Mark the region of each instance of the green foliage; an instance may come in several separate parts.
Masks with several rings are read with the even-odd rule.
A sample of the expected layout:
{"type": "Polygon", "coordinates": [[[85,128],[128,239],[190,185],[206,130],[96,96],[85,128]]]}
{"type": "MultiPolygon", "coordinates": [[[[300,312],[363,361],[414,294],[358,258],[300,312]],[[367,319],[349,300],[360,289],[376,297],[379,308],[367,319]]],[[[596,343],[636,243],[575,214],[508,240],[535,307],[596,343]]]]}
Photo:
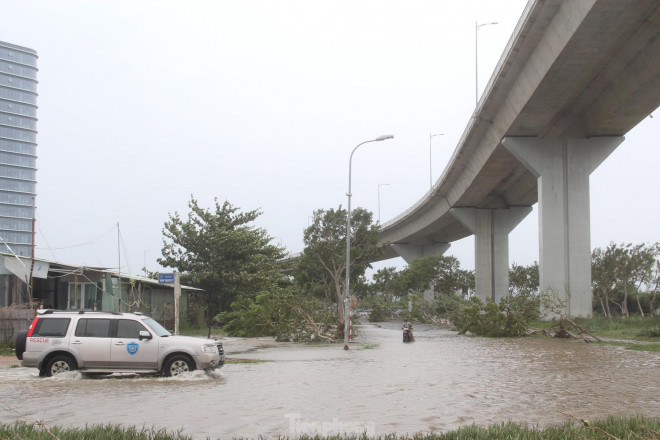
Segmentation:
{"type": "Polygon", "coordinates": [[[506,311],[508,313],[516,319],[520,319],[526,326],[530,322],[540,318],[540,297],[531,291],[521,291],[516,295],[508,295],[501,299],[501,303],[506,311]]]}
{"type": "Polygon", "coordinates": [[[449,318],[450,316],[454,316],[457,311],[463,306],[468,305],[470,301],[458,295],[438,295],[434,300],[434,304],[435,314],[443,318],[449,318]]]}
{"type": "Polygon", "coordinates": [[[514,263],[509,271],[509,293],[512,295],[523,295],[527,296],[538,293],[539,289],[539,266],[537,262],[535,262],[531,265],[527,266],[521,266],[514,263]]]}
{"type": "Polygon", "coordinates": [[[637,335],[641,337],[656,338],[660,338],[660,326],[656,326],[654,327],[650,327],[642,329],[637,335]]]}
{"type": "Polygon", "coordinates": [[[397,280],[397,286],[400,291],[411,293],[416,293],[427,290],[431,285],[435,293],[448,295],[459,294],[465,297],[474,290],[474,273],[460,269],[460,263],[457,258],[450,256],[445,256],[435,255],[414,260],[409,266],[401,271],[397,280]]]}
{"type": "Polygon", "coordinates": [[[13,424],[0,424],[0,438],[7,439],[51,440],[55,439],[66,440],[86,440],[91,439],[122,440],[193,440],[193,437],[182,434],[182,429],[174,432],[163,429],[130,426],[126,427],[117,425],[95,425],[82,428],[66,428],[57,426],[47,427],[40,423],[29,423],[20,421],[13,424]]]}
{"type": "Polygon", "coordinates": [[[214,212],[201,208],[192,196],[189,205],[190,210],[187,220],[183,221],[178,213],[169,216],[169,221],[164,223],[162,257],[157,260],[162,266],[174,268],[183,274],[181,281],[204,290],[206,297],[204,301],[209,308],[209,316],[220,310],[227,310],[232,302],[238,297],[251,297],[256,292],[269,289],[283,279],[277,262],[285,255],[281,247],[270,244],[272,238],[268,236],[265,230],[250,225],[261,213],[256,210],[241,213],[226,200],[221,206],[216,199],[214,212]]]}
{"type": "Polygon", "coordinates": [[[660,329],[660,316],[648,316],[643,318],[638,316],[624,318],[622,317],[609,318],[601,316],[595,316],[590,318],[575,318],[575,322],[593,334],[609,338],[624,339],[647,339],[652,341],[660,336],[658,332],[660,329]]]}
{"type": "Polygon", "coordinates": [[[371,312],[369,318],[369,322],[382,322],[390,319],[390,309],[387,305],[385,298],[381,296],[376,296],[371,304],[371,312]]]}
{"type": "MultiPolygon", "coordinates": [[[[336,209],[314,211],[314,222],[304,231],[304,241],[305,247],[294,272],[294,280],[306,291],[322,291],[327,302],[336,305],[335,313],[339,322],[344,324],[344,305],[342,300],[345,288],[346,264],[346,229],[347,211],[340,207],[336,209]]],[[[351,210],[350,253],[350,281],[353,286],[362,277],[372,261],[382,252],[378,246],[380,231],[378,225],[373,224],[372,213],[362,208],[351,210]]]]}
{"type": "MultiPolygon", "coordinates": [[[[388,434],[370,438],[365,434],[340,434],[321,437],[325,440],[505,440],[513,439],[522,440],[586,440],[598,438],[607,438],[660,440],[660,417],[632,416],[610,416],[602,419],[587,421],[568,415],[572,419],[562,424],[541,428],[523,423],[506,422],[483,426],[472,425],[459,428],[453,431],[438,433],[404,435],[388,434]]],[[[55,438],[62,440],[85,440],[89,439],[124,440],[192,440],[192,437],[182,434],[182,430],[173,432],[162,429],[130,426],[106,425],[96,425],[80,428],[46,427],[39,423],[16,422],[15,424],[0,424],[0,438],[15,439],[48,440],[55,438]]],[[[295,438],[299,440],[321,440],[319,436],[306,434],[295,438]]]]}
{"type": "Polygon", "coordinates": [[[404,313],[405,318],[418,322],[426,323],[430,322],[434,314],[434,307],[433,303],[429,302],[424,299],[424,293],[418,293],[413,295],[408,296],[412,306],[411,310],[404,313]]]}
{"type": "Polygon", "coordinates": [[[610,243],[606,249],[595,248],[592,254],[592,283],[595,305],[600,312],[607,316],[613,316],[617,314],[629,317],[631,308],[643,316],[645,312],[653,313],[655,300],[660,282],[660,266],[658,260],[660,253],[660,244],[620,244],[610,243]],[[646,286],[650,293],[645,309],[640,298],[642,286],[646,286]]]}
{"type": "Polygon", "coordinates": [[[254,298],[240,297],[232,304],[231,311],[219,314],[218,319],[221,323],[225,324],[223,330],[233,336],[247,337],[266,336],[274,336],[281,341],[287,341],[308,342],[319,338],[328,339],[329,325],[336,323],[334,316],[328,309],[327,304],[315,297],[304,294],[292,286],[284,288],[276,288],[258,293],[254,298]]]}
{"type": "Polygon", "coordinates": [[[600,343],[603,345],[622,347],[628,350],[638,351],[655,352],[660,352],[660,343],[646,343],[623,341],[608,341],[600,343]]]}
{"type": "Polygon", "coordinates": [[[499,305],[490,300],[484,304],[479,298],[472,296],[468,303],[452,311],[449,318],[460,334],[470,333],[478,336],[497,337],[519,336],[526,335],[528,321],[539,315],[531,311],[537,303],[535,297],[516,297],[508,296],[502,299],[499,305]]]}
{"type": "Polygon", "coordinates": [[[13,355],[14,355],[14,342],[13,338],[10,338],[0,341],[0,355],[6,356],[13,355]]]}
{"type": "Polygon", "coordinates": [[[375,274],[372,275],[373,282],[370,286],[374,296],[378,296],[384,298],[385,306],[386,310],[383,311],[382,317],[385,319],[389,319],[394,300],[400,288],[400,275],[394,267],[387,267],[378,270],[375,274]]]}

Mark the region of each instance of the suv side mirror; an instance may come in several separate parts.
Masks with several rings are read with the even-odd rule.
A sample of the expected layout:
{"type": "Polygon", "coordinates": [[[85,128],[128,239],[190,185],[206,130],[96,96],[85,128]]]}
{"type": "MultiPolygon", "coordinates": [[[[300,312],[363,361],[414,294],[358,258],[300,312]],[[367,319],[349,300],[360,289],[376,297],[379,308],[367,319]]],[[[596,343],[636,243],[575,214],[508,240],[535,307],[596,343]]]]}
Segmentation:
{"type": "Polygon", "coordinates": [[[151,333],[145,330],[141,330],[140,332],[139,330],[139,340],[148,339],[152,339],[152,337],[151,333]]]}

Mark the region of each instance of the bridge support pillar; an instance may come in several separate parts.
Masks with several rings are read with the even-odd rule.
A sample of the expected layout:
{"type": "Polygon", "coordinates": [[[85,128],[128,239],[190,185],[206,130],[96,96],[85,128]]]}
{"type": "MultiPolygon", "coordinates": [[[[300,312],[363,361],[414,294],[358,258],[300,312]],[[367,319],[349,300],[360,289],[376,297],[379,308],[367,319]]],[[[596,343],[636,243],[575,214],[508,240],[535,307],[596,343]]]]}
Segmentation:
{"type": "Polygon", "coordinates": [[[400,256],[409,264],[416,259],[433,255],[442,255],[449,249],[450,245],[449,243],[435,243],[427,245],[416,245],[404,243],[395,243],[390,245],[399,256],[400,256]]]}
{"type": "Polygon", "coordinates": [[[454,208],[450,211],[461,223],[475,234],[475,293],[483,301],[490,299],[498,303],[502,297],[508,294],[509,284],[509,271],[508,238],[509,233],[532,211],[532,207],[514,207],[506,209],[454,208]]]}
{"type": "MultiPolygon", "coordinates": [[[[538,180],[538,191],[540,291],[557,295],[563,308],[560,312],[569,316],[592,316],[590,222],[589,201],[589,176],[625,138],[621,137],[599,137],[584,139],[547,139],[510,137],[503,139],[502,143],[538,180]]],[[[553,318],[557,313],[551,313],[546,317],[553,318]]]]}

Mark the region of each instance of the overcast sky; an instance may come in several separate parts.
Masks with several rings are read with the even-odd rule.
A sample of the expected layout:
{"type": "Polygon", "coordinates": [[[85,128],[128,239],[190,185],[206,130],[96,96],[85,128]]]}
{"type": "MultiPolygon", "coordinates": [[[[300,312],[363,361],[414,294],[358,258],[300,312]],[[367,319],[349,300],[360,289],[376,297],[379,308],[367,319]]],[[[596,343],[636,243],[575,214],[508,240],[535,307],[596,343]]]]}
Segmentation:
{"type": "MultiPolygon", "coordinates": [[[[315,210],[346,206],[349,154],[358,143],[389,133],[395,139],[361,146],[353,158],[352,207],[365,207],[384,223],[419,201],[443,170],[465,128],[475,106],[475,23],[499,23],[479,29],[478,52],[479,90],[483,90],[526,4],[524,0],[379,1],[121,0],[1,0],[0,40],[34,49],[39,55],[37,230],[37,256],[66,263],[116,268],[119,263],[117,223],[121,234],[121,271],[138,274],[143,266],[157,272],[164,223],[176,210],[186,218],[191,194],[205,207],[212,208],[215,199],[229,202],[243,210],[262,209],[258,224],[292,253],[303,250],[302,234],[315,210]]],[[[610,242],[659,242],[657,190],[659,120],[648,118],[627,135],[627,139],[591,177],[592,247],[604,247],[610,242]]],[[[510,261],[526,265],[538,260],[537,209],[510,236],[510,261]]],[[[459,258],[463,268],[474,269],[474,239],[467,238],[453,244],[448,253],[459,258]]],[[[393,259],[375,266],[403,266],[403,259],[393,259]]]]}

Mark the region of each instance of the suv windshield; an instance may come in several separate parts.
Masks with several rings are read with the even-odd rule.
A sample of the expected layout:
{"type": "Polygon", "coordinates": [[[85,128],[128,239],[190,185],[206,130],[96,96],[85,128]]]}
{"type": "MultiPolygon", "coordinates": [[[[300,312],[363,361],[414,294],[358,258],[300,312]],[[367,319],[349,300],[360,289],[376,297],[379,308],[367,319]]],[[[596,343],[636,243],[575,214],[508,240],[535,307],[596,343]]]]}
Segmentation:
{"type": "Polygon", "coordinates": [[[151,318],[146,318],[141,321],[145,324],[152,330],[160,337],[164,337],[171,336],[171,333],[163,327],[156,321],[151,318]]]}

